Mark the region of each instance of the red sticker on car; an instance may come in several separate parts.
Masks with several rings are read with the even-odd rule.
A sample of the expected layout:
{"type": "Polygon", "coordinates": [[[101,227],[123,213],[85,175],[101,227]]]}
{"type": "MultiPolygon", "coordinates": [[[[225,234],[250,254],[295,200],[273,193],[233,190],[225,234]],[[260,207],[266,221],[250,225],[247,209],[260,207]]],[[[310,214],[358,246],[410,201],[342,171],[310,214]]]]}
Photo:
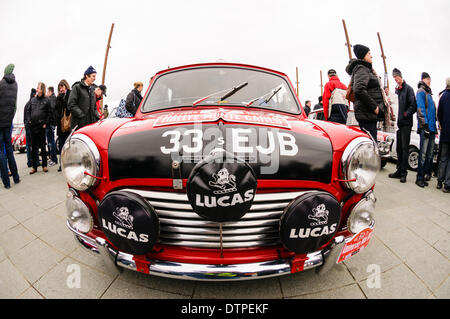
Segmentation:
{"type": "Polygon", "coordinates": [[[172,113],[163,115],[157,118],[153,125],[155,127],[179,124],[183,124],[199,122],[212,122],[221,119],[228,122],[242,123],[272,126],[284,128],[291,128],[288,122],[283,116],[275,116],[247,111],[239,110],[227,111],[229,110],[197,110],[193,111],[172,113]]]}
{"type": "Polygon", "coordinates": [[[367,246],[371,238],[373,230],[372,228],[366,228],[358,233],[348,240],[344,246],[338,259],[337,263],[344,261],[354,255],[367,246]]]}

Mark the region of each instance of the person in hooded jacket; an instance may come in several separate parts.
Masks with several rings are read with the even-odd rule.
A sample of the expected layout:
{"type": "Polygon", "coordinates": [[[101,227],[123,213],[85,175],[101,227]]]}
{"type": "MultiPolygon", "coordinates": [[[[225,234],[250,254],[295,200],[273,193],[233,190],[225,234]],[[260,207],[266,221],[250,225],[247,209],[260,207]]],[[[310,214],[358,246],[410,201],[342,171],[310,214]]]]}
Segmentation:
{"type": "Polygon", "coordinates": [[[325,85],[323,95],[323,105],[324,117],[326,121],[337,122],[337,123],[346,124],[347,120],[348,112],[348,103],[345,99],[346,89],[347,91],[347,86],[340,81],[335,70],[331,68],[327,73],[329,80],[325,85]]]}
{"type": "Polygon", "coordinates": [[[31,168],[33,164],[32,158],[31,147],[31,119],[27,116],[29,116],[28,109],[29,109],[32,98],[35,97],[36,93],[36,89],[32,87],[30,94],[30,98],[28,102],[26,104],[24,108],[24,118],[23,120],[25,129],[26,143],[27,161],[27,165],[30,169],[31,168]]]}
{"type": "Polygon", "coordinates": [[[126,104],[125,106],[128,112],[129,112],[134,116],[141,102],[142,98],[141,91],[142,93],[143,87],[143,83],[141,82],[137,82],[135,83],[134,84],[134,88],[127,96],[126,100],[126,104]]]}
{"type": "Polygon", "coordinates": [[[379,78],[372,66],[372,56],[369,48],[363,45],[358,44],[352,47],[357,59],[351,59],[345,70],[351,77],[352,88],[355,96],[354,107],[355,116],[361,129],[368,132],[376,142],[377,138],[377,122],[385,120],[384,112],[386,109],[387,102],[384,96],[384,91],[381,87],[379,78]]]}
{"type": "Polygon", "coordinates": [[[29,174],[35,174],[39,165],[39,149],[41,150],[42,166],[44,172],[48,172],[47,165],[46,136],[46,127],[50,124],[51,110],[50,100],[45,96],[46,88],[45,83],[39,82],[36,89],[37,93],[35,97],[31,100],[27,116],[30,120],[32,145],[32,153],[33,167],[29,174]]]}
{"type": "Polygon", "coordinates": [[[438,120],[440,127],[440,151],[441,153],[439,162],[438,175],[438,179],[437,188],[440,189],[444,187],[443,191],[446,193],[450,193],[450,78],[446,78],[446,89],[443,91],[439,100],[437,115],[438,120]]]}
{"type": "Polygon", "coordinates": [[[18,86],[13,73],[15,65],[10,63],[5,69],[4,76],[0,82],[0,146],[4,144],[5,152],[0,151],[0,170],[1,178],[5,188],[9,189],[11,186],[8,171],[8,165],[13,179],[16,184],[20,182],[20,178],[18,173],[17,166],[14,156],[12,143],[11,142],[11,130],[12,124],[16,110],[17,94],[18,86]]]}
{"type": "Polygon", "coordinates": [[[436,119],[436,107],[432,97],[432,92],[430,86],[431,82],[431,78],[429,74],[424,71],[421,76],[421,80],[418,84],[418,90],[416,94],[418,128],[417,132],[420,136],[420,146],[418,162],[418,166],[416,180],[416,185],[422,188],[428,186],[428,182],[431,178],[432,163],[435,140],[435,136],[437,132],[436,119]]]}
{"type": "Polygon", "coordinates": [[[96,108],[96,100],[94,92],[95,87],[93,85],[95,81],[97,72],[92,66],[89,66],[87,70],[85,71],[83,79],[82,79],[74,84],[70,93],[68,104],[68,109],[71,113],[71,129],[79,129],[87,125],[97,122],[99,118],[96,108]]]}

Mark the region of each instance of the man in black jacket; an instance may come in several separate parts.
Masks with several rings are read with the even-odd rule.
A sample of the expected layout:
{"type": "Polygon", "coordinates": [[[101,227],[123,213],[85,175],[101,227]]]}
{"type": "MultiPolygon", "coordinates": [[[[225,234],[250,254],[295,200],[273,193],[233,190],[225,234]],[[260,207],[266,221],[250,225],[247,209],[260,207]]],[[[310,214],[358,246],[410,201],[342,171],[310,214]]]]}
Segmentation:
{"type": "Polygon", "coordinates": [[[42,163],[43,171],[48,173],[47,164],[46,139],[45,128],[49,125],[51,114],[51,107],[49,99],[45,95],[46,88],[44,83],[40,82],[37,86],[37,95],[31,100],[27,116],[30,120],[30,123],[32,135],[32,153],[33,167],[29,174],[36,174],[39,161],[39,149],[41,149],[42,163]]]}
{"type": "Polygon", "coordinates": [[[5,188],[10,189],[10,181],[8,171],[8,164],[14,181],[16,184],[20,182],[20,179],[18,174],[16,162],[14,157],[13,148],[11,141],[11,132],[12,122],[16,111],[17,93],[18,86],[13,73],[14,68],[14,64],[9,64],[5,69],[4,76],[0,83],[0,174],[5,188]],[[5,146],[6,156],[3,152],[1,145],[5,146]]]}
{"type": "Polygon", "coordinates": [[[24,108],[24,120],[23,120],[25,128],[26,140],[27,163],[27,165],[30,169],[33,166],[31,148],[31,119],[27,116],[29,116],[29,112],[28,111],[31,103],[31,99],[36,96],[36,89],[32,87],[30,94],[30,98],[28,102],[26,104],[24,108]]]}
{"type": "Polygon", "coordinates": [[[397,84],[396,93],[398,96],[398,109],[397,124],[398,128],[396,136],[397,168],[396,172],[387,175],[391,178],[399,178],[401,183],[405,183],[407,174],[410,138],[413,122],[413,114],[416,112],[417,108],[414,90],[403,79],[400,70],[394,68],[392,75],[397,84]]]}
{"type": "Polygon", "coordinates": [[[72,115],[71,120],[71,127],[72,131],[75,127],[78,129],[98,121],[99,117],[96,107],[96,101],[93,84],[94,84],[96,77],[96,71],[91,65],[85,72],[82,80],[73,85],[69,98],[68,105],[68,109],[72,115]]]}
{"type": "Polygon", "coordinates": [[[49,120],[49,124],[46,128],[46,135],[48,150],[50,157],[49,166],[52,166],[58,163],[57,157],[57,153],[55,140],[55,136],[56,116],[57,118],[56,111],[56,96],[54,92],[54,87],[50,86],[47,90],[46,94],[50,102],[51,108],[51,112],[49,120]]]}

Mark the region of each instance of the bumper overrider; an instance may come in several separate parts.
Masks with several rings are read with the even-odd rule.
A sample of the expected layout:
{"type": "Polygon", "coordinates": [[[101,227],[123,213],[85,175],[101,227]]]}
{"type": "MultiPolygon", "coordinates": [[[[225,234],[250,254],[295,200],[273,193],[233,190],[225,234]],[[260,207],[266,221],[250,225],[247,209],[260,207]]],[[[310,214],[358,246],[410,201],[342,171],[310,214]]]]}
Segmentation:
{"type": "MultiPolygon", "coordinates": [[[[71,191],[66,202],[68,213],[67,227],[73,232],[77,241],[90,251],[101,256],[108,268],[116,272],[120,271],[124,268],[158,276],[181,279],[216,281],[242,280],[278,276],[314,268],[321,274],[329,270],[338,262],[344,260],[366,246],[370,237],[366,239],[365,245],[355,244],[355,238],[359,238],[361,233],[370,233],[374,225],[373,212],[376,200],[372,191],[366,192],[359,201],[353,205],[347,220],[347,228],[355,235],[346,237],[341,235],[337,236],[337,225],[341,216],[340,203],[337,212],[327,203],[325,208],[330,220],[327,225],[319,213],[325,209],[318,209],[317,200],[326,201],[331,195],[321,191],[269,194],[270,198],[277,196],[281,198],[296,195],[283,210],[283,214],[279,220],[279,237],[284,248],[306,257],[299,259],[295,257],[283,258],[268,261],[247,263],[224,264],[187,263],[145,258],[148,263],[142,264],[136,256],[144,253],[138,250],[144,246],[134,246],[130,248],[126,246],[119,247],[109,233],[105,231],[107,239],[97,236],[83,228],[77,221],[83,214],[83,210],[87,209],[77,195],[76,191],[71,191]],[[302,228],[305,224],[305,219],[309,218],[311,228],[302,228]],[[311,211],[311,205],[316,205],[314,214],[305,214],[311,211]],[[338,219],[337,223],[332,224],[333,218],[338,219]],[[299,220],[300,214],[305,217],[299,220]],[[328,244],[324,247],[323,241],[328,244]],[[300,240],[297,244],[296,239],[300,240]]],[[[120,196],[120,205],[132,207],[131,202],[138,201],[143,213],[143,218],[149,221],[156,235],[147,237],[139,234],[139,230],[135,229],[137,242],[141,239],[143,243],[153,245],[158,241],[159,229],[152,224],[159,224],[158,217],[159,211],[154,209],[150,201],[142,202],[145,196],[140,196],[138,190],[134,193],[125,191],[106,196],[99,208],[106,205],[111,207],[117,206],[117,202],[111,205],[111,199],[119,200],[115,195],[120,196]]],[[[130,237],[130,229],[127,225],[127,215],[122,211],[116,209],[113,216],[122,218],[121,227],[114,228],[115,232],[123,238],[130,237]]],[[[113,225],[100,214],[99,223],[104,226],[103,231],[113,225]]],[[[254,206],[262,205],[258,201],[267,200],[256,193],[254,206]]],[[[174,194],[174,198],[185,196],[185,194],[174,194]]],[[[134,214],[134,218],[137,222],[140,214],[134,214]]]]}

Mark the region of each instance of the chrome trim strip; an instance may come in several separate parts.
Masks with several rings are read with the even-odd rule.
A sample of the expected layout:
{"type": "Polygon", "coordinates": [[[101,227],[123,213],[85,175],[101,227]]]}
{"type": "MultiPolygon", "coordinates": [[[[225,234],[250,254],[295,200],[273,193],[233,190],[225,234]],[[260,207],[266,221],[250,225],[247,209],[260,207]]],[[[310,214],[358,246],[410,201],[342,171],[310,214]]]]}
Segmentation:
{"type": "MultiPolygon", "coordinates": [[[[198,241],[178,240],[172,239],[174,240],[160,238],[159,243],[168,245],[177,246],[182,246],[200,248],[221,248],[220,242],[204,242],[198,241]]],[[[268,241],[245,241],[245,247],[271,246],[278,245],[282,242],[277,238],[275,240],[268,238],[268,241]]],[[[223,248],[243,248],[243,243],[239,241],[237,242],[223,242],[222,245],[223,248]]]]}
{"type": "MultiPolygon", "coordinates": [[[[180,227],[176,226],[162,225],[160,228],[160,232],[173,232],[187,234],[208,234],[219,235],[220,233],[219,227],[215,228],[205,228],[201,229],[192,227],[180,227]]],[[[225,235],[229,235],[250,234],[268,232],[274,232],[273,227],[248,227],[250,228],[227,229],[227,228],[223,229],[222,234],[225,235]]]]}
{"type": "MultiPolygon", "coordinates": [[[[151,191],[132,189],[121,189],[124,191],[133,192],[142,196],[145,198],[151,198],[157,200],[168,200],[175,201],[188,202],[188,198],[186,193],[175,193],[155,191],[151,191]],[[168,194],[170,194],[170,198],[168,198],[168,194]]],[[[275,201],[289,201],[309,191],[301,191],[299,192],[291,192],[269,193],[257,193],[254,198],[254,202],[275,201]]],[[[189,209],[192,210],[192,208],[189,209]]]]}
{"type": "MultiPolygon", "coordinates": [[[[175,225],[184,226],[190,226],[211,227],[218,227],[219,223],[203,220],[182,220],[174,219],[160,218],[160,223],[163,224],[175,225]]],[[[279,223],[279,219],[272,219],[268,220],[264,220],[246,221],[230,222],[226,222],[222,223],[222,227],[253,227],[258,226],[275,225],[279,223]]]]}
{"type": "MultiPolygon", "coordinates": [[[[186,219],[185,218],[191,219],[202,220],[204,221],[204,219],[194,212],[176,211],[156,209],[155,210],[159,217],[186,219]]],[[[283,213],[283,211],[269,211],[265,212],[249,212],[244,215],[240,220],[256,219],[279,218],[283,213]]]]}

